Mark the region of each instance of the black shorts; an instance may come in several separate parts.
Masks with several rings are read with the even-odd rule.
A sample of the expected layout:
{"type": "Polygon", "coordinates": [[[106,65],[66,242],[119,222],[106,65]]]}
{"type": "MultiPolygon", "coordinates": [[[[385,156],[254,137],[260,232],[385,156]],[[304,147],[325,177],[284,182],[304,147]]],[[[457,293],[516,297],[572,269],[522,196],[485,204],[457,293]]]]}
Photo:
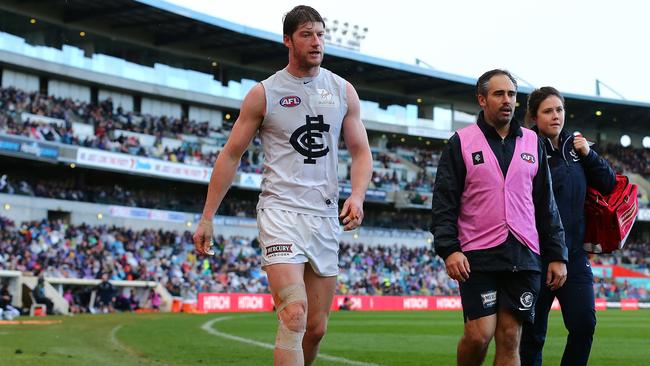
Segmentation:
{"type": "Polygon", "coordinates": [[[541,274],[535,271],[521,271],[513,272],[506,271],[502,272],[471,272],[468,280],[459,284],[465,322],[498,313],[496,309],[507,309],[523,321],[534,322],[535,306],[540,288],[541,274]]]}

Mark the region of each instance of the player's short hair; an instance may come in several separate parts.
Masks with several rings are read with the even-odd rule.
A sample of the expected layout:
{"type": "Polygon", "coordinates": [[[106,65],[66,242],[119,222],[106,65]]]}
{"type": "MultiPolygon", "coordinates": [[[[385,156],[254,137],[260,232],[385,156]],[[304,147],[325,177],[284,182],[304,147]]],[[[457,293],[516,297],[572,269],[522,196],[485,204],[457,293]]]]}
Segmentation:
{"type": "Polygon", "coordinates": [[[494,69],[484,73],[484,74],[480,76],[478,80],[476,85],[476,89],[477,95],[487,96],[489,80],[494,76],[499,75],[505,75],[511,80],[517,90],[517,82],[511,73],[506,70],[500,69],[494,69]]]}
{"type": "Polygon", "coordinates": [[[290,37],[302,24],[310,22],[320,22],[325,26],[324,20],[318,12],[313,8],[309,6],[303,5],[298,5],[292,9],[292,10],[285,14],[283,21],[283,34],[290,37]]]}

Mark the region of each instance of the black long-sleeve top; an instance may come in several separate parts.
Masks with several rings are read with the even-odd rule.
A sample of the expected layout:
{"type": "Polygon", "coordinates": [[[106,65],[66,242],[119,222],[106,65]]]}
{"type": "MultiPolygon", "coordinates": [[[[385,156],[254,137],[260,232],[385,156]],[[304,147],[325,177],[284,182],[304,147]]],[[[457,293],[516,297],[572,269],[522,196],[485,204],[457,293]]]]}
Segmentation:
{"type": "MultiPolygon", "coordinates": [[[[541,257],[520,242],[510,232],[505,242],[491,248],[464,252],[468,259],[471,271],[511,271],[526,270],[541,271],[541,258],[547,263],[555,261],[567,262],[567,248],[564,241],[564,231],[554,197],[545,148],[542,141],[538,139],[538,171],[533,180],[533,197],[536,225],[539,237],[541,257]]],[[[449,140],[441,155],[433,192],[432,211],[433,218],[431,231],[434,236],[435,251],[444,259],[454,252],[461,251],[460,242],[458,238],[458,220],[461,196],[464,190],[467,171],[462,156],[459,134],[454,134],[449,140]]],[[[514,153],[516,138],[524,136],[520,125],[516,120],[511,121],[508,135],[503,140],[493,127],[487,124],[481,111],[477,123],[487,140],[498,162],[505,177],[514,153]]]]}

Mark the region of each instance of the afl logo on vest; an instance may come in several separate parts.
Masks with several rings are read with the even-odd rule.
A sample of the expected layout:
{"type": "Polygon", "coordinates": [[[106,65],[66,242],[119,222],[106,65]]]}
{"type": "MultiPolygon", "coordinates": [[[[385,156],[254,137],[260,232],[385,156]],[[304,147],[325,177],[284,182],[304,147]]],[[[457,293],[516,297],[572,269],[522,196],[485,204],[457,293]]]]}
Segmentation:
{"type": "Polygon", "coordinates": [[[330,125],[324,123],[322,114],[315,117],[306,115],[306,123],[294,131],[290,138],[290,142],[291,144],[297,152],[306,157],[304,160],[304,164],[316,164],[315,158],[326,156],[330,148],[324,145],[323,132],[329,132],[330,125]]]}
{"type": "Polygon", "coordinates": [[[295,107],[301,104],[301,100],[300,97],[296,96],[285,96],[287,97],[283,97],[280,101],[279,104],[284,107],[289,108],[295,107]]]}
{"type": "Polygon", "coordinates": [[[535,159],[533,155],[524,152],[524,153],[521,154],[521,159],[531,164],[533,164],[535,163],[535,159]]]}

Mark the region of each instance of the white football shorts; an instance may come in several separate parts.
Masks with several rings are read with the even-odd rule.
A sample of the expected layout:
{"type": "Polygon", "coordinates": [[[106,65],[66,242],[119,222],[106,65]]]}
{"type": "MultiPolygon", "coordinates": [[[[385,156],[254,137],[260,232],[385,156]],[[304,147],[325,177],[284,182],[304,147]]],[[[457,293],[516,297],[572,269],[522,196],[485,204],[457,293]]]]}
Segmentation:
{"type": "Polygon", "coordinates": [[[262,268],[271,264],[284,263],[310,263],[316,274],[326,277],[339,275],[338,262],[339,240],[342,230],[337,217],[324,217],[277,209],[266,208],[257,210],[257,222],[259,233],[259,240],[262,253],[262,268]]]}

